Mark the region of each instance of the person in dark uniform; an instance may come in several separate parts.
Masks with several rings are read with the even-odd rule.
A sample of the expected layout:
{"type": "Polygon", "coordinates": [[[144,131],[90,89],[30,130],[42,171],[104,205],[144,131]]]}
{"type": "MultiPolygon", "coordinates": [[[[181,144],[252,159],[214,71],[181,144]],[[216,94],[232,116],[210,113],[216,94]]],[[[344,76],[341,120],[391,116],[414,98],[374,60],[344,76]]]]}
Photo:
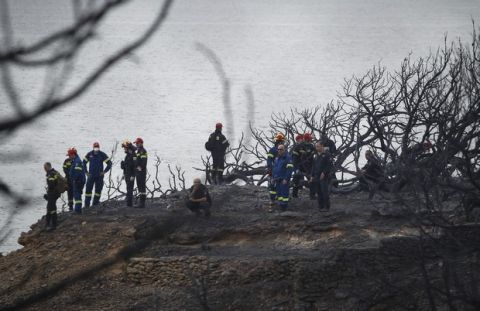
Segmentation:
{"type": "Polygon", "coordinates": [[[316,150],[317,152],[314,158],[311,175],[311,182],[315,185],[312,185],[316,187],[316,191],[318,203],[318,208],[321,210],[329,210],[330,206],[329,189],[330,177],[333,171],[333,166],[332,159],[330,153],[326,149],[321,141],[316,143],[316,150]]]}
{"type": "MultiPolygon", "coordinates": [[[[326,150],[327,151],[328,151],[331,157],[333,162],[337,154],[337,150],[334,141],[329,138],[328,137],[326,133],[323,133],[321,136],[320,141],[323,145],[326,150]]],[[[334,167],[331,173],[330,181],[331,183],[334,187],[338,187],[338,180],[336,177],[334,167]]]]}
{"type": "Polygon", "coordinates": [[[100,199],[102,190],[104,185],[104,175],[111,169],[112,163],[110,159],[107,154],[100,150],[100,146],[98,142],[93,143],[93,150],[87,153],[83,161],[84,169],[88,176],[86,185],[85,202],[85,207],[89,207],[92,196],[92,190],[95,185],[95,191],[93,195],[93,205],[99,204],[100,199]],[[106,164],[106,168],[104,170],[104,163],[106,164]]]}
{"type": "Polygon", "coordinates": [[[229,143],[225,136],[222,134],[222,130],[223,126],[222,123],[217,123],[214,132],[210,135],[208,140],[205,145],[206,149],[211,152],[213,162],[211,172],[211,177],[213,184],[223,184],[223,173],[225,165],[225,155],[226,151],[229,146],[229,143]]]}
{"type": "Polygon", "coordinates": [[[57,186],[59,178],[59,173],[54,169],[52,167],[51,163],[47,162],[44,165],[44,169],[46,173],[47,193],[43,196],[47,201],[46,223],[46,227],[47,231],[55,230],[57,225],[57,209],[56,202],[60,195],[57,189],[57,186]]]}
{"type": "Polygon", "coordinates": [[[133,194],[135,179],[135,173],[136,169],[135,165],[136,157],[135,152],[135,148],[130,141],[126,141],[121,144],[125,152],[125,159],[121,163],[121,168],[122,168],[126,184],[126,203],[129,208],[133,205],[133,194]]]}
{"type": "Polygon", "coordinates": [[[136,153],[136,164],[135,162],[136,171],[135,173],[139,196],[139,204],[135,207],[140,208],[145,208],[146,195],[147,195],[146,191],[146,187],[147,165],[148,155],[146,150],[143,146],[143,138],[138,138],[134,141],[137,148],[136,153]]]}
{"type": "Polygon", "coordinates": [[[299,190],[302,186],[300,185],[304,178],[304,173],[302,169],[302,163],[305,157],[304,155],[305,151],[304,134],[298,134],[295,138],[295,143],[291,150],[291,155],[293,162],[294,167],[294,171],[292,181],[293,188],[292,191],[292,197],[297,199],[299,190]]]}
{"type": "Polygon", "coordinates": [[[68,155],[72,160],[72,164],[69,173],[69,177],[71,181],[73,186],[74,206],[74,212],[78,214],[82,214],[82,198],[83,188],[85,185],[85,180],[86,182],[84,167],[82,161],[79,156],[76,149],[73,147],[68,150],[68,155]]]}
{"type": "Polygon", "coordinates": [[[362,190],[369,191],[369,198],[372,198],[374,194],[376,188],[379,187],[386,191],[386,187],[384,185],[384,178],[385,180],[384,172],[379,160],[375,156],[372,151],[368,150],[365,153],[365,155],[367,162],[361,169],[361,175],[359,180],[360,182],[360,186],[362,190]]]}
{"type": "Polygon", "coordinates": [[[193,182],[193,186],[189,190],[189,194],[188,199],[186,203],[187,208],[194,212],[199,217],[202,209],[204,212],[206,217],[210,217],[210,208],[212,204],[212,200],[206,186],[202,184],[200,178],[195,178],[193,182]]]}
{"type": "Polygon", "coordinates": [[[274,206],[277,195],[276,183],[272,175],[274,161],[278,154],[278,150],[277,147],[285,142],[285,136],[281,133],[277,133],[274,138],[274,146],[270,148],[267,154],[267,172],[266,172],[269,177],[268,184],[270,199],[269,210],[272,211],[274,206]]]}
{"type": "MultiPolygon", "coordinates": [[[[309,181],[311,177],[311,173],[313,164],[314,157],[316,153],[315,145],[313,144],[312,140],[312,134],[310,133],[305,133],[304,136],[304,148],[305,152],[304,152],[301,164],[301,169],[305,176],[307,181],[309,181]]],[[[309,193],[310,199],[315,199],[315,191],[316,191],[315,187],[309,187],[309,193]]]]}
{"type": "Polygon", "coordinates": [[[73,185],[72,180],[71,180],[69,175],[70,169],[72,165],[72,160],[69,156],[64,160],[63,167],[63,171],[67,180],[68,184],[67,194],[68,200],[69,211],[73,211],[73,185]]]}

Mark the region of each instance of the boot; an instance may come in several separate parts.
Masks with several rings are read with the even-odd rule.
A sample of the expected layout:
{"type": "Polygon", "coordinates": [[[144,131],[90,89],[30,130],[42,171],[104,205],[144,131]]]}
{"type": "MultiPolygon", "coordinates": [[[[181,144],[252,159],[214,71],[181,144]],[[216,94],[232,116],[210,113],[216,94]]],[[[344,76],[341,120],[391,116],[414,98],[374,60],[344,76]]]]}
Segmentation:
{"type": "Polygon", "coordinates": [[[145,206],[146,196],[142,195],[139,198],[139,202],[138,206],[135,207],[139,208],[145,208],[145,206]]]}
{"type": "Polygon", "coordinates": [[[47,212],[46,217],[46,223],[45,227],[48,231],[49,226],[50,228],[51,222],[51,216],[49,212],[47,212]]]}
{"type": "Polygon", "coordinates": [[[57,226],[57,214],[55,211],[55,213],[51,215],[51,226],[52,230],[55,230],[57,226]]]}
{"type": "Polygon", "coordinates": [[[294,198],[298,198],[298,194],[299,188],[295,186],[296,187],[293,187],[292,193],[292,197],[294,198]]]}
{"type": "Polygon", "coordinates": [[[215,171],[211,171],[211,183],[215,185],[217,185],[217,172],[215,171]]]}
{"type": "Polygon", "coordinates": [[[223,179],[223,173],[221,172],[217,172],[217,183],[218,185],[222,185],[224,184],[223,179]]]}

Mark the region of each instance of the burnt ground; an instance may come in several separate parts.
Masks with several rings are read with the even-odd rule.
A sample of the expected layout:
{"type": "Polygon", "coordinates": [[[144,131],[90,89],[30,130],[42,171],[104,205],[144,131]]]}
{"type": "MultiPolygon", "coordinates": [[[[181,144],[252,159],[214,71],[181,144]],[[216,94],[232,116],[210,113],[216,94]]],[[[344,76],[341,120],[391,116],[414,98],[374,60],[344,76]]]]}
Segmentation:
{"type": "MultiPolygon", "coordinates": [[[[268,198],[266,188],[228,185],[211,188],[214,204],[211,218],[193,216],[184,206],[182,194],[175,194],[166,199],[150,201],[145,209],[125,208],[123,202],[111,201],[89,209],[83,215],[61,214],[57,231],[45,232],[42,219],[18,240],[25,247],[0,258],[0,310],[16,309],[37,310],[379,310],[427,309],[418,264],[418,217],[385,198],[377,197],[370,201],[366,192],[332,196],[332,209],[328,212],[320,212],[304,192],[300,198],[292,200],[288,211],[268,213],[266,209],[268,198]]],[[[433,274],[439,258],[431,258],[433,274]]]]}

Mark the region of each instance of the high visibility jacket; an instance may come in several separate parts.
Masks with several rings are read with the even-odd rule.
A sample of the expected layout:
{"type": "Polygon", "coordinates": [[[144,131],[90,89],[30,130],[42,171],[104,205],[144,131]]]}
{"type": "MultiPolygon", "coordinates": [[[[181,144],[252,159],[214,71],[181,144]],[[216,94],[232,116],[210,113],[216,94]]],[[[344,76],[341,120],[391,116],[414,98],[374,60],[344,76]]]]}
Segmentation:
{"type": "Polygon", "coordinates": [[[291,156],[287,153],[286,153],[282,156],[277,156],[275,159],[273,164],[272,175],[274,179],[283,179],[290,180],[292,173],[294,168],[291,156]]]}
{"type": "Polygon", "coordinates": [[[88,152],[83,160],[83,164],[85,172],[89,173],[92,177],[100,176],[102,172],[105,173],[109,171],[112,165],[112,163],[110,159],[104,152],[100,151],[96,152],[92,150],[92,151],[88,152]],[[103,166],[104,162],[107,165],[105,171],[103,166]],[[87,164],[89,165],[87,170],[87,164]]]}
{"type": "Polygon", "coordinates": [[[304,159],[305,147],[305,142],[295,143],[291,150],[291,153],[294,166],[296,169],[300,169],[300,167],[303,157],[304,159]]]}
{"type": "Polygon", "coordinates": [[[65,175],[66,178],[69,179],[69,175],[70,169],[72,165],[73,159],[67,158],[64,160],[63,167],[63,171],[65,175]]]}
{"type": "Polygon", "coordinates": [[[136,162],[135,167],[136,167],[140,166],[142,171],[142,172],[146,172],[147,166],[148,155],[146,149],[142,147],[138,147],[137,149],[136,156],[136,162]]]}
{"type": "Polygon", "coordinates": [[[47,194],[57,194],[56,192],[56,188],[58,181],[58,177],[59,173],[54,169],[52,168],[51,170],[47,172],[46,176],[47,182],[47,194]]]}
{"type": "Polygon", "coordinates": [[[280,143],[276,143],[272,148],[271,147],[269,151],[267,154],[267,167],[271,170],[273,166],[274,161],[277,156],[278,152],[277,147],[279,144],[280,143]]]}
{"type": "Polygon", "coordinates": [[[85,172],[83,164],[79,156],[77,154],[76,157],[73,159],[72,164],[70,168],[69,176],[70,180],[71,180],[78,183],[85,183],[86,179],[85,176],[85,172]]]}

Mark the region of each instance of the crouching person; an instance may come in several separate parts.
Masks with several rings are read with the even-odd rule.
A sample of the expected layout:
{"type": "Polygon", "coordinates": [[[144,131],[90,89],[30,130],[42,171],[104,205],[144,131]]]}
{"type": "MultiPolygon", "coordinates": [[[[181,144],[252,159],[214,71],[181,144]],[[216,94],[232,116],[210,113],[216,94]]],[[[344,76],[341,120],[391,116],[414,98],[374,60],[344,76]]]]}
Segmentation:
{"type": "Polygon", "coordinates": [[[187,207],[198,216],[202,213],[199,211],[203,210],[206,217],[210,217],[210,209],[212,202],[210,195],[206,186],[202,184],[200,178],[195,178],[193,182],[193,186],[189,190],[189,194],[188,199],[186,203],[187,207]]]}

